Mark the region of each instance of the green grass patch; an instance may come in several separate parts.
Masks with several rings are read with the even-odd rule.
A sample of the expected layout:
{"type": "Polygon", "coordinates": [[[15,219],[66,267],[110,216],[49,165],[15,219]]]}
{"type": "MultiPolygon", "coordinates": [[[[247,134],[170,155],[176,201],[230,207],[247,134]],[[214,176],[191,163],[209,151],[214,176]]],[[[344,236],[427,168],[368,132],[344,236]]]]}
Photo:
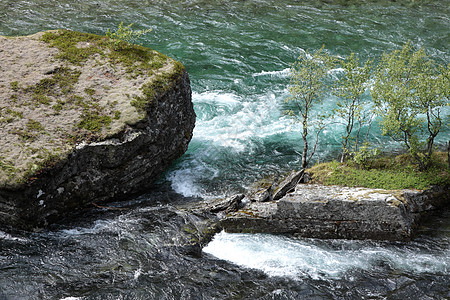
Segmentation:
{"type": "Polygon", "coordinates": [[[433,185],[443,185],[450,184],[450,175],[447,158],[447,153],[442,152],[434,153],[432,165],[429,170],[422,172],[417,171],[410,157],[405,154],[393,157],[384,157],[373,160],[367,169],[360,169],[355,165],[340,163],[335,161],[319,164],[307,170],[312,176],[312,183],[318,183],[326,185],[338,185],[354,187],[378,188],[391,190],[396,189],[416,189],[421,190],[426,189],[433,185]]]}

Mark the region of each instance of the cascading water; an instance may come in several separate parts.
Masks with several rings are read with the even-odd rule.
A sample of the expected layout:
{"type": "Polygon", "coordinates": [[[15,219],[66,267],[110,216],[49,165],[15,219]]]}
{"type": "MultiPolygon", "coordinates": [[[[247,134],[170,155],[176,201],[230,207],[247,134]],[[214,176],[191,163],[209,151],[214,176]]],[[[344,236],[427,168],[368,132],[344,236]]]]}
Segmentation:
{"type": "MultiPolygon", "coordinates": [[[[298,125],[284,115],[290,65],[303,50],[315,50],[324,45],[330,53],[343,56],[355,51],[363,60],[398,48],[410,39],[415,45],[425,47],[430,55],[441,63],[449,63],[449,1],[429,1],[423,5],[408,5],[413,2],[369,1],[294,1],[257,0],[239,1],[204,0],[141,1],[123,0],[50,1],[38,0],[27,1],[1,0],[0,5],[0,35],[25,35],[48,29],[64,28],[101,34],[121,23],[135,23],[134,28],[154,28],[143,40],[143,44],[180,60],[190,73],[197,121],[193,139],[186,154],[176,162],[160,181],[155,191],[128,202],[112,204],[125,209],[116,211],[94,210],[39,233],[0,233],[0,299],[305,299],[449,299],[450,217],[448,211],[437,214],[432,223],[426,225],[414,241],[407,243],[393,243],[362,241],[325,241],[265,235],[218,234],[200,256],[185,247],[193,217],[175,208],[174,203],[202,200],[198,198],[220,197],[242,191],[255,181],[269,174],[282,174],[299,166],[301,146],[298,125]]],[[[337,158],[343,126],[336,124],[323,131],[316,160],[337,158]]],[[[369,138],[373,144],[396,150],[398,145],[381,136],[375,124],[369,138]]],[[[442,144],[450,139],[450,129],[445,127],[438,140],[442,144]]],[[[332,109],[332,97],[324,100],[324,110],[332,109]]]]}

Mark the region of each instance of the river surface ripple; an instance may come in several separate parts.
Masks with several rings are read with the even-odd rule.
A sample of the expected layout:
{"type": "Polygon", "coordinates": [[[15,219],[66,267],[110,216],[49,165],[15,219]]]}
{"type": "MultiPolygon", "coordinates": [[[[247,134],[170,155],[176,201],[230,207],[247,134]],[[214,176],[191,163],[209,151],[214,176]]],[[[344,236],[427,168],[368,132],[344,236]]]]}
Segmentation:
{"type": "MultiPolygon", "coordinates": [[[[0,232],[0,299],[306,299],[450,299],[450,212],[437,212],[433,221],[424,225],[416,239],[407,243],[394,243],[363,241],[297,239],[281,236],[219,233],[200,255],[187,246],[191,237],[185,229],[193,224],[194,216],[176,208],[175,204],[228,195],[241,191],[267,174],[282,174],[298,166],[301,149],[298,126],[284,115],[290,65],[303,50],[315,50],[324,45],[330,53],[343,56],[355,51],[362,59],[380,56],[383,52],[397,49],[407,41],[426,48],[429,54],[440,63],[449,63],[450,27],[450,1],[429,1],[424,5],[401,4],[409,1],[362,1],[361,5],[338,5],[349,1],[320,1],[254,0],[240,1],[206,0],[169,1],[99,0],[70,1],[66,0],[0,0],[0,35],[25,35],[48,29],[64,28],[101,34],[122,22],[135,24],[134,28],[153,28],[152,32],[142,40],[143,44],[176,58],[186,66],[191,78],[197,121],[193,139],[186,154],[171,167],[151,193],[126,202],[113,204],[127,209],[119,211],[92,210],[38,233],[0,232]]],[[[321,161],[337,157],[343,126],[336,124],[323,131],[317,157],[321,161]]],[[[372,143],[393,151],[400,146],[381,136],[376,124],[368,137],[372,143]]],[[[437,143],[450,141],[450,129],[445,127],[437,143]]],[[[332,97],[324,100],[324,110],[333,109],[332,97]]]]}

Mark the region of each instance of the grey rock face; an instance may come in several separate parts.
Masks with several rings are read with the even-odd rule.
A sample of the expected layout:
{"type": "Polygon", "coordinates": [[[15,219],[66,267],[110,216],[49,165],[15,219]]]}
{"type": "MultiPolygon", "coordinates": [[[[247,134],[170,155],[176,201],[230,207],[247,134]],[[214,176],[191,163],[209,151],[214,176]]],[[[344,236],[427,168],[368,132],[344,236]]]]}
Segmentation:
{"type": "Polygon", "coordinates": [[[293,193],[289,193],[278,201],[263,203],[255,203],[227,216],[220,222],[227,232],[255,232],[293,234],[304,237],[327,238],[394,240],[407,240],[411,238],[424,213],[449,203],[449,187],[434,188],[423,192],[410,190],[390,191],[377,189],[355,188],[309,184],[298,184],[293,193]]]}
{"type": "Polygon", "coordinates": [[[294,189],[297,184],[301,179],[304,174],[304,170],[299,170],[301,171],[292,171],[289,175],[289,176],[284,179],[280,184],[273,196],[273,200],[278,200],[282,198],[284,196],[290,191],[294,189]]]}
{"type": "Polygon", "coordinates": [[[273,200],[272,195],[272,186],[268,188],[264,188],[257,191],[246,196],[248,197],[250,201],[259,202],[264,202],[271,201],[273,200]]]}
{"type": "Polygon", "coordinates": [[[246,196],[243,194],[239,194],[232,196],[216,204],[213,204],[209,211],[213,213],[223,212],[227,213],[231,212],[236,211],[240,208],[242,199],[246,196]]]}
{"type": "Polygon", "coordinates": [[[147,110],[146,118],[135,124],[126,126],[120,133],[113,137],[98,142],[80,144],[68,155],[67,159],[44,171],[32,181],[13,189],[0,189],[0,226],[9,226],[14,228],[33,229],[42,227],[75,211],[85,208],[93,203],[111,199],[119,199],[148,188],[172,162],[184,153],[192,136],[195,120],[188,74],[184,71],[165,92],[156,96],[154,103],[147,110]]]}

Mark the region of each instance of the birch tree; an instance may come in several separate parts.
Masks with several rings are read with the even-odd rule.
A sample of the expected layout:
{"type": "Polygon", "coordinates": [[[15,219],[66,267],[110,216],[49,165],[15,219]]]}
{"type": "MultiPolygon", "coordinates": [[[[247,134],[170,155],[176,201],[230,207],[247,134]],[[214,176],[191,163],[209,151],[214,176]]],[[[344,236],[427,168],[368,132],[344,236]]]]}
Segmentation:
{"type": "Polygon", "coordinates": [[[374,62],[368,59],[362,67],[357,56],[353,53],[349,54],[351,55],[341,62],[341,68],[343,69],[342,76],[335,86],[333,93],[340,99],[336,102],[337,107],[334,111],[335,115],[344,120],[345,132],[342,138],[342,147],[341,162],[344,162],[349,152],[349,144],[351,140],[352,133],[356,126],[358,126],[356,140],[355,142],[357,147],[359,133],[364,123],[367,122],[370,114],[366,111],[364,106],[368,104],[363,100],[363,93],[367,90],[368,82],[370,78],[372,70],[372,63],[374,62]]]}
{"type": "Polygon", "coordinates": [[[429,58],[423,49],[414,51],[410,43],[406,43],[402,49],[383,54],[376,73],[375,83],[371,93],[381,120],[382,133],[391,137],[395,140],[401,141],[408,150],[421,171],[427,169],[430,165],[430,160],[433,150],[434,142],[443,125],[442,108],[449,103],[449,66],[437,65],[435,61],[429,58]]]}
{"type": "Polygon", "coordinates": [[[318,141],[318,136],[323,126],[319,126],[316,132],[316,139],[311,150],[308,143],[308,138],[309,130],[312,125],[311,119],[312,115],[312,110],[322,103],[324,95],[329,91],[331,85],[327,84],[326,80],[329,75],[329,71],[336,65],[337,61],[336,57],[330,55],[324,52],[322,48],[310,54],[306,51],[300,55],[291,68],[291,83],[289,89],[291,96],[286,99],[286,102],[293,102],[296,109],[288,111],[290,115],[297,117],[302,127],[302,136],[303,146],[301,167],[306,168],[315,152],[318,141]]]}

